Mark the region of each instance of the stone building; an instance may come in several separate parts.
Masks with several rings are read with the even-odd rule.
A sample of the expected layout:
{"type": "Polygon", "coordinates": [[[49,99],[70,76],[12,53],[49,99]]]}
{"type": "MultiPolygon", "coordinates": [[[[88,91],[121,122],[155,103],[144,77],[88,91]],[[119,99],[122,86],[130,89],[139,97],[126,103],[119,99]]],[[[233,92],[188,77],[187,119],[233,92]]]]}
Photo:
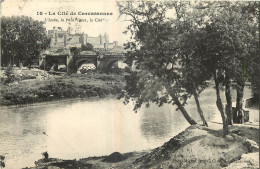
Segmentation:
{"type": "Polygon", "coordinates": [[[98,37],[93,37],[83,33],[75,33],[71,27],[69,26],[67,30],[66,31],[64,30],[60,27],[53,27],[53,29],[52,30],[48,30],[47,33],[48,36],[51,37],[51,43],[50,47],[51,49],[66,48],[68,49],[72,47],[81,47],[82,43],[83,44],[89,43],[93,45],[94,49],[101,49],[106,50],[115,48],[119,48],[121,47],[117,45],[119,44],[115,41],[113,43],[109,43],[108,35],[106,33],[103,35],[100,34],[98,37]]]}

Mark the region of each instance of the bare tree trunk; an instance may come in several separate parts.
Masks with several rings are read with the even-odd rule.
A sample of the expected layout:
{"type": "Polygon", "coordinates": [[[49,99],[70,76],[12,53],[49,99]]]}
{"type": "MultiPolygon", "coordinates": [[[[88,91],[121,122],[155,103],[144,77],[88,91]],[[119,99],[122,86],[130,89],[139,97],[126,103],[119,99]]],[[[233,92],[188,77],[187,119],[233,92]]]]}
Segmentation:
{"type": "Polygon", "coordinates": [[[233,125],[233,120],[232,105],[231,92],[230,79],[228,74],[226,74],[225,79],[225,83],[226,81],[225,86],[225,94],[227,103],[226,112],[228,120],[228,124],[231,125],[233,125]]]}
{"type": "Polygon", "coordinates": [[[217,80],[216,71],[215,69],[214,74],[214,76],[216,91],[217,100],[216,103],[217,106],[219,111],[220,111],[223,123],[223,127],[224,137],[228,134],[228,123],[227,116],[223,108],[223,105],[221,100],[219,88],[219,84],[217,80]]]}
{"type": "Polygon", "coordinates": [[[188,113],[185,109],[183,105],[179,102],[178,98],[175,97],[173,98],[175,103],[178,107],[187,121],[188,121],[190,125],[196,125],[197,123],[195,121],[188,113]]]}
{"type": "Polygon", "coordinates": [[[243,84],[238,84],[237,91],[236,106],[236,116],[238,120],[239,123],[243,124],[244,122],[244,116],[242,108],[243,104],[243,98],[244,84],[242,83],[243,84]]]}
{"type": "Polygon", "coordinates": [[[20,58],[19,59],[19,69],[22,69],[23,65],[20,58]]]}
{"type": "Polygon", "coordinates": [[[175,96],[175,94],[172,89],[170,85],[167,85],[165,86],[168,91],[174,102],[180,110],[182,113],[184,117],[189,123],[191,125],[195,125],[197,124],[195,120],[191,117],[185,109],[183,105],[182,105],[178,99],[179,98],[175,96]]]}
{"type": "Polygon", "coordinates": [[[11,57],[10,62],[12,68],[14,64],[14,56],[11,55],[11,57]]]}
{"type": "Polygon", "coordinates": [[[208,127],[208,124],[204,116],[202,109],[201,109],[199,101],[197,92],[196,91],[195,84],[196,83],[192,82],[193,86],[193,94],[197,107],[197,109],[203,123],[203,125],[208,127]]]}

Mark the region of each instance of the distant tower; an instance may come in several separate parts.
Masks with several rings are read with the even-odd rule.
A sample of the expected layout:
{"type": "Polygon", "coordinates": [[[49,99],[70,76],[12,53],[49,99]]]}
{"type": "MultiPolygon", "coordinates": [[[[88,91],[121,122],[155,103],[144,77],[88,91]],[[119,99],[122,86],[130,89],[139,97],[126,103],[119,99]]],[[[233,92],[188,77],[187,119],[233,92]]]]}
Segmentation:
{"type": "Polygon", "coordinates": [[[80,34],[79,43],[81,43],[82,45],[86,44],[84,43],[85,41],[85,37],[84,33],[82,33],[80,34]]]}
{"type": "Polygon", "coordinates": [[[72,31],[71,24],[70,22],[69,25],[67,29],[67,33],[70,34],[71,34],[72,31]]]}
{"type": "Polygon", "coordinates": [[[104,43],[103,38],[101,34],[99,34],[100,41],[100,45],[102,45],[104,43]]]}
{"type": "Polygon", "coordinates": [[[104,48],[107,49],[108,47],[108,41],[109,43],[108,38],[108,37],[105,31],[104,36],[104,42],[105,40],[104,44],[104,48]]]}
{"type": "Polygon", "coordinates": [[[64,45],[65,49],[67,45],[67,34],[68,33],[64,32],[64,45]]]}
{"type": "Polygon", "coordinates": [[[88,42],[88,34],[85,34],[86,40],[85,40],[87,44],[88,42]]]}

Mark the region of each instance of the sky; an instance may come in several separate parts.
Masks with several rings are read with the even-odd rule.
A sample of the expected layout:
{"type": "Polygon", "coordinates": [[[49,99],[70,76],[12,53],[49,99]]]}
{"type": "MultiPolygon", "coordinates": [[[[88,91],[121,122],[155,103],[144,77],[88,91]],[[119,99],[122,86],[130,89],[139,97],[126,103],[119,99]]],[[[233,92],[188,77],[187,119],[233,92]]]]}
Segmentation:
{"type": "Polygon", "coordinates": [[[43,21],[46,23],[44,25],[48,31],[54,27],[61,27],[66,30],[70,23],[72,27],[77,28],[82,32],[86,33],[90,36],[97,36],[106,32],[109,35],[109,42],[118,41],[121,45],[128,40],[128,36],[123,34],[122,32],[125,31],[128,24],[123,17],[118,18],[119,16],[118,8],[115,0],[97,0],[93,1],[89,0],[6,0],[1,3],[1,16],[19,16],[23,15],[31,17],[36,20],[43,21]],[[88,12],[103,12],[114,13],[111,15],[104,16],[96,15],[80,15],[80,13],[85,13],[88,12]],[[82,23],[75,20],[77,19],[82,19],[82,23]],[[74,15],[70,15],[73,11],[74,15]],[[71,20],[74,19],[74,21],[71,20]]]}

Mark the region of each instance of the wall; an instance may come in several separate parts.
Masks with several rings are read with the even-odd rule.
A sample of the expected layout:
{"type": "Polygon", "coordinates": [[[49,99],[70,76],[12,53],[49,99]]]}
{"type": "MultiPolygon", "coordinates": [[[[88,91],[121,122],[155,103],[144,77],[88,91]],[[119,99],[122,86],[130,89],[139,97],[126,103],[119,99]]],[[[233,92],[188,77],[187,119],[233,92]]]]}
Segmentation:
{"type": "Polygon", "coordinates": [[[97,37],[93,37],[89,36],[86,34],[71,34],[71,28],[69,27],[67,31],[63,31],[61,28],[57,29],[54,26],[53,30],[48,30],[47,32],[49,37],[51,37],[51,43],[50,48],[62,48],[79,47],[83,44],[89,43],[93,45],[94,48],[106,48],[104,49],[110,48],[110,49],[117,45],[117,42],[109,43],[108,37],[106,34],[102,35],[101,34],[97,37]]]}

